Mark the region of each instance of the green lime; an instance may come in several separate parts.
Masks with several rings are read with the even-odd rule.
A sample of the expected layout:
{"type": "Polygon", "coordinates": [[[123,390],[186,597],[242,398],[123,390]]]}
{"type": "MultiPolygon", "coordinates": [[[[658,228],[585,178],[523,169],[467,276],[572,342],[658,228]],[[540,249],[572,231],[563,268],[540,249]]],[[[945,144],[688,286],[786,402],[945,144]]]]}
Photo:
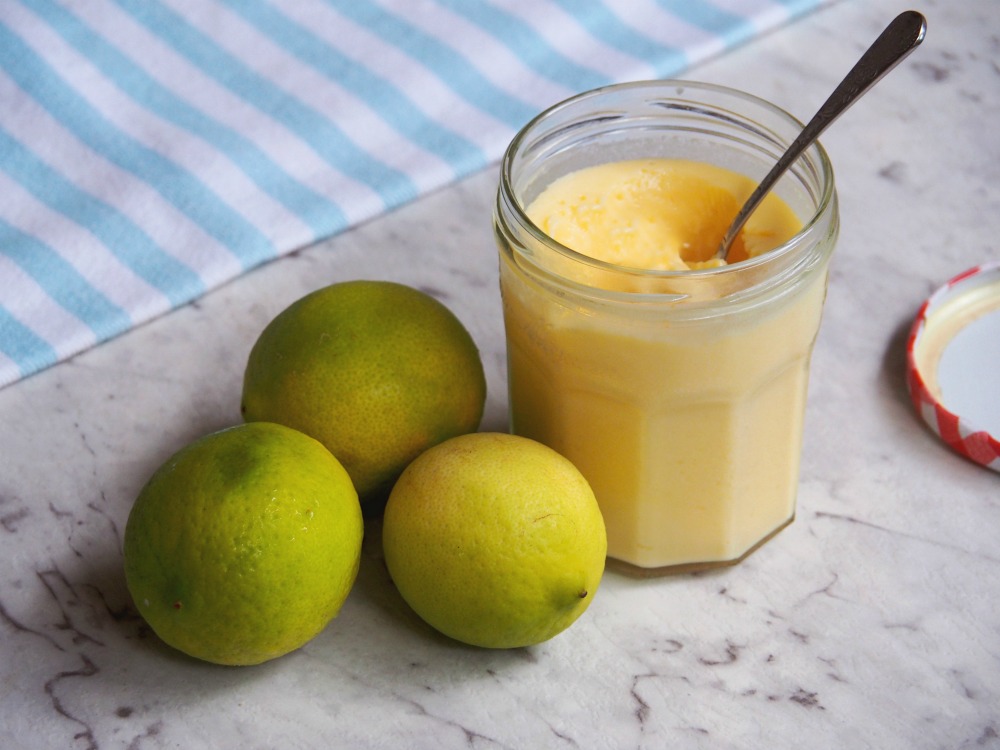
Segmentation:
{"type": "Polygon", "coordinates": [[[387,568],[403,599],[432,627],[457,640],[484,647],[507,648],[538,644],[565,630],[590,606],[603,574],[607,544],[604,521],[589,483],[569,461],[541,443],[507,434],[475,433],[452,439],[426,451],[406,469],[391,492],[383,519],[383,546],[387,568]]]}
{"type": "Polygon", "coordinates": [[[274,421],[305,432],[323,443],[347,469],[363,502],[386,493],[405,466],[427,448],[453,436],[473,431],[480,425],[487,387],[478,351],[468,331],[447,307],[423,292],[401,284],[377,281],[352,281],[331,285],[305,296],[284,310],[264,329],[252,349],[245,372],[241,409],[246,421],[274,421]]]}
{"type": "Polygon", "coordinates": [[[152,476],[139,495],[129,515],[123,542],[126,582],[139,612],[164,642],[190,655],[214,663],[233,665],[257,664],[297,649],[319,633],[339,611],[354,582],[359,565],[363,523],[357,495],[344,468],[317,440],[278,424],[259,422],[226,429],[199,439],[173,455],[152,476]]]}

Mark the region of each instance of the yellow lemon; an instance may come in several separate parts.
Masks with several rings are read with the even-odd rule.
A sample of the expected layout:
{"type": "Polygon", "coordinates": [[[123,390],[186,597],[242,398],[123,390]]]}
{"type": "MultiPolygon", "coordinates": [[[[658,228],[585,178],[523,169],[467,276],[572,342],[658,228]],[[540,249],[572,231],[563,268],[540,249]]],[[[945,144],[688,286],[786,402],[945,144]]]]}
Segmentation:
{"type": "Polygon", "coordinates": [[[305,296],[280,313],[263,331],[251,351],[245,373],[242,404],[243,419],[278,422],[300,430],[322,442],[345,466],[366,506],[372,496],[383,498],[404,467],[425,449],[448,438],[477,430],[483,411],[487,386],[478,350],[463,324],[441,303],[419,290],[391,282],[355,281],[331,285],[305,296]]]}
{"type": "Polygon", "coordinates": [[[590,606],[603,574],[607,544],[605,526],[593,492],[584,477],[566,458],[535,441],[507,434],[477,433],[451,439],[425,452],[405,470],[390,494],[383,521],[383,546],[387,568],[402,597],[424,621],[447,636],[472,645],[495,648],[511,648],[541,643],[568,628],[590,606]]]}
{"type": "Polygon", "coordinates": [[[124,557],[127,586],[140,613],[164,642],[192,656],[222,665],[249,665],[275,658],[300,647],[320,632],[339,611],[354,582],[359,567],[363,522],[357,495],[344,468],[318,441],[284,426],[261,422],[227,429],[202,438],[179,451],[154,473],[139,495],[129,515],[124,538],[124,557]]]}

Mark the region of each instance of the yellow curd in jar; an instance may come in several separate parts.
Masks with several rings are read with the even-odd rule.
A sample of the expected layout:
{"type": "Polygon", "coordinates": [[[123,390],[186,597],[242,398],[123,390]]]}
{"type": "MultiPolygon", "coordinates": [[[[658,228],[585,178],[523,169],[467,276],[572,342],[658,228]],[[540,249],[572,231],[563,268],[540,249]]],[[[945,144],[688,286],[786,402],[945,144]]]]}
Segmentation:
{"type": "MultiPolygon", "coordinates": [[[[606,521],[610,557],[644,570],[735,562],[794,518],[809,360],[825,296],[826,262],[776,300],[724,314],[670,318],[614,313],[594,304],[553,293],[510,260],[500,263],[507,342],[512,431],[550,445],[570,459],[591,482],[606,521]]],[[[562,176],[548,185],[526,209],[530,220],[553,240],[583,255],[630,268],[684,270],[718,266],[711,257],[741,203],[755,186],[748,178],[721,167],[685,160],[648,159],[601,164],[562,176]]],[[[735,259],[757,256],[785,242],[799,231],[802,222],[784,202],[772,193],[751,218],[737,242],[735,259]]]]}

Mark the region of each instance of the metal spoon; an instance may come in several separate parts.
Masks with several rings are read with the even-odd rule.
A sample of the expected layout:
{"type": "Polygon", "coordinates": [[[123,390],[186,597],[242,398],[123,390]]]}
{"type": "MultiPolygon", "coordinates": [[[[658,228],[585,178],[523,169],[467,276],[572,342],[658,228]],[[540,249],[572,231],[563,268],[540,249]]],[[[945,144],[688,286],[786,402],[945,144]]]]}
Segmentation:
{"type": "Polygon", "coordinates": [[[913,10],[903,12],[892,21],[858,61],[785,152],[747,200],[729,228],[715,256],[727,260],[732,243],[750,215],[781,176],[819,136],[828,127],[856,101],[906,57],[923,41],[926,31],[926,20],[922,14],[913,10]]]}

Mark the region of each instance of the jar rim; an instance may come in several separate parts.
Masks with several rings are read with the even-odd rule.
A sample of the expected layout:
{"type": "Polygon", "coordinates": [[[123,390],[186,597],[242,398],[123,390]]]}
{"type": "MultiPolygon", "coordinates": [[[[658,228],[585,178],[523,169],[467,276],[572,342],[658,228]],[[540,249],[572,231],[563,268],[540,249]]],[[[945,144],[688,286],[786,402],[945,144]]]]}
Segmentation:
{"type": "MultiPolygon", "coordinates": [[[[533,239],[568,259],[599,271],[624,274],[645,279],[671,281],[705,279],[723,279],[736,274],[745,274],[766,265],[776,264],[792,253],[818,231],[818,226],[835,201],[836,191],[832,164],[825,150],[819,142],[814,142],[800,160],[812,155],[811,164],[817,175],[818,194],[812,214],[795,235],[780,245],[759,255],[736,262],[715,267],[685,270],[669,269],[653,269],[623,265],[595,258],[574,250],[551,237],[531,220],[514,187],[513,168],[514,160],[539,126],[564,111],[590,100],[629,90],[656,92],[669,89],[702,91],[745,102],[773,115],[799,131],[804,127],[803,123],[781,107],[750,93],[726,86],[683,79],[654,79],[613,84],[593,89],[571,96],[545,109],[524,125],[511,141],[501,160],[499,193],[509,197],[505,204],[513,211],[515,220],[533,239]]],[[[719,119],[730,119],[721,116],[721,112],[712,113],[719,119]]],[[[778,143],[785,149],[790,143],[778,143]]]]}

